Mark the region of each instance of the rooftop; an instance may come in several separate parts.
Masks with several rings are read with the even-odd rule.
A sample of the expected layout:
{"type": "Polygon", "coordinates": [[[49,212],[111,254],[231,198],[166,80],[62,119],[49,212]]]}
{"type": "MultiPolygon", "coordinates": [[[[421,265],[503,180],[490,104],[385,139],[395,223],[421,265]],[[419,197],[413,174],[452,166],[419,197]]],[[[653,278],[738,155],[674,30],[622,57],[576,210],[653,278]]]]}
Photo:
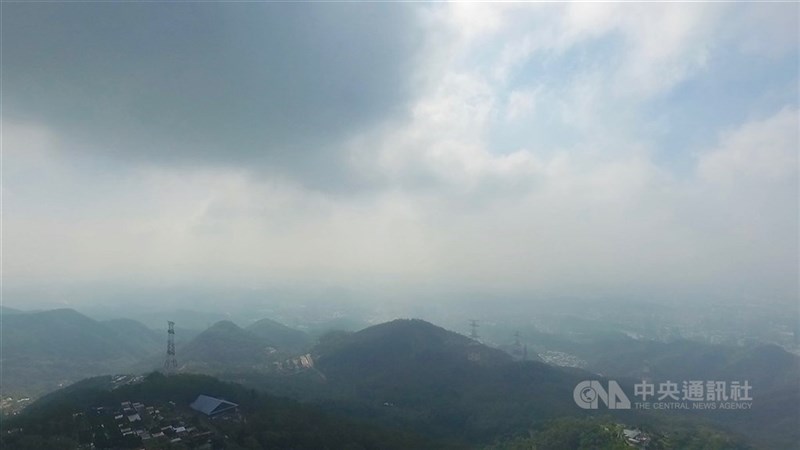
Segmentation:
{"type": "Polygon", "coordinates": [[[225,412],[236,408],[239,405],[225,400],[203,395],[199,395],[195,401],[189,406],[195,410],[201,412],[209,416],[211,416],[225,412]]]}

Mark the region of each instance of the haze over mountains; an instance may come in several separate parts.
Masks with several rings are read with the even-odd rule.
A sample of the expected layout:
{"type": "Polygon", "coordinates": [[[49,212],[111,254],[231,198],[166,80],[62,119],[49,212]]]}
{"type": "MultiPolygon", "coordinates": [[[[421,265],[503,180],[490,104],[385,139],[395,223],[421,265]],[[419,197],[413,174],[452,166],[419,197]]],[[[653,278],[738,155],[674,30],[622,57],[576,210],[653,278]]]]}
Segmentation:
{"type": "Polygon", "coordinates": [[[211,3],[182,7],[72,5],[17,2],[6,5],[3,24],[4,84],[4,159],[13,170],[5,173],[4,301],[17,308],[129,309],[118,317],[141,319],[162,309],[216,309],[213,319],[198,317],[201,329],[226,318],[246,327],[236,313],[295,324],[251,304],[263,301],[302,305],[323,317],[342,305],[384,310],[382,319],[429,316],[417,311],[448,307],[457,313],[478,302],[492,309],[504,301],[533,312],[563,298],[596,301],[596,312],[615,299],[696,308],[722,303],[730,315],[742,305],[784,308],[784,317],[797,318],[798,69],[797,6],[793,3],[652,4],[634,8],[563,3],[543,6],[408,2],[363,8],[353,5],[254,3],[239,9],[211,3]]]}
{"type": "Polygon", "coordinates": [[[3,393],[17,396],[42,394],[64,383],[70,383],[85,377],[103,373],[113,373],[123,370],[162,347],[156,333],[137,322],[123,319],[106,322],[95,321],[69,308],[49,311],[10,314],[4,311],[2,315],[2,340],[0,345],[2,350],[3,393]]]}
{"type": "Polygon", "coordinates": [[[138,1],[16,1],[0,1],[1,97],[0,156],[0,446],[19,450],[109,448],[293,449],[476,448],[484,450],[789,449],[800,443],[800,30],[800,2],[700,2],[138,1]],[[220,421],[190,407],[193,396],[226,395],[241,405],[220,421]],[[177,367],[162,364],[174,347],[177,367]]]}
{"type": "MultiPolygon", "coordinates": [[[[133,319],[94,320],[71,309],[31,312],[4,308],[2,318],[3,392],[17,396],[41,394],[61,385],[98,374],[124,372],[137,368],[142,370],[162,367],[167,334],[152,329],[133,319]]],[[[204,366],[207,371],[214,368],[236,367],[244,362],[256,368],[260,361],[265,365],[270,351],[280,350],[286,354],[292,354],[310,345],[311,339],[302,331],[294,330],[267,319],[251,325],[256,333],[245,331],[229,321],[221,321],[204,331],[194,330],[187,333],[192,339],[179,345],[183,364],[204,366]]],[[[184,332],[180,327],[181,338],[186,339],[184,332]]]]}
{"type": "Polygon", "coordinates": [[[265,318],[253,323],[246,328],[247,331],[259,337],[264,341],[269,343],[281,351],[292,353],[299,353],[309,348],[313,342],[309,335],[299,330],[293,329],[271,319],[265,318]]]}
{"type": "MultiPolygon", "coordinates": [[[[265,318],[243,328],[230,321],[217,322],[177,348],[180,373],[208,373],[277,395],[292,397],[332,414],[415,432],[437,439],[489,444],[500,436],[514,435],[531,424],[567,416],[586,416],[573,402],[572,390],[579,381],[602,375],[617,379],[628,388],[643,377],[660,380],[715,379],[746,379],[758,389],[754,409],[744,412],[727,412],[723,415],[687,413],[691,417],[735,434],[740,432],[757,445],[784,445],[799,437],[792,424],[795,417],[787,408],[800,399],[795,385],[800,376],[800,359],[776,346],[722,346],[682,340],[663,342],[599,335],[593,343],[574,341],[565,336],[550,336],[551,342],[525,339],[532,349],[541,345],[574,352],[587,360],[585,369],[552,366],[539,361],[520,361],[505,352],[419,319],[395,320],[356,331],[330,331],[315,341],[303,332],[265,318]],[[743,432],[746,423],[754,426],[743,432]]],[[[40,394],[81,378],[106,373],[146,373],[161,366],[166,336],[130,319],[96,321],[70,309],[27,313],[15,310],[3,315],[3,394],[20,395],[40,394]]],[[[617,420],[672,425],[684,415],[618,411],[617,420]]]]}
{"type": "Polygon", "coordinates": [[[229,321],[220,321],[205,330],[180,349],[181,359],[181,368],[190,371],[199,371],[209,373],[216,373],[234,370],[270,371],[275,361],[297,354],[309,345],[310,339],[304,332],[289,329],[285,326],[272,321],[266,322],[262,321],[255,323],[255,333],[252,326],[244,329],[229,321]]]}

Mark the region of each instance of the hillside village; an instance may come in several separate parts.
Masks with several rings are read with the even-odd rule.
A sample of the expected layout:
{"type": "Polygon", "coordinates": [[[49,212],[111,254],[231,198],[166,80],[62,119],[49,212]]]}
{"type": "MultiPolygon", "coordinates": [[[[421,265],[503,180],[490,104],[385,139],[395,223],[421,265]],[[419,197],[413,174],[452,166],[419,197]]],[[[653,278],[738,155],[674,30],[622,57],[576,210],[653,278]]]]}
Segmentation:
{"type": "MultiPolygon", "coordinates": [[[[225,440],[224,434],[220,433],[216,424],[220,421],[237,422],[244,420],[236,404],[224,400],[202,395],[190,405],[178,404],[173,401],[149,403],[133,400],[124,401],[114,405],[96,405],[86,410],[73,413],[72,418],[76,441],[81,449],[102,448],[136,448],[155,449],[164,448],[178,444],[193,449],[207,449],[218,448],[225,440]],[[208,405],[213,405],[209,410],[208,405]]],[[[6,430],[9,437],[22,430],[6,430]]]]}

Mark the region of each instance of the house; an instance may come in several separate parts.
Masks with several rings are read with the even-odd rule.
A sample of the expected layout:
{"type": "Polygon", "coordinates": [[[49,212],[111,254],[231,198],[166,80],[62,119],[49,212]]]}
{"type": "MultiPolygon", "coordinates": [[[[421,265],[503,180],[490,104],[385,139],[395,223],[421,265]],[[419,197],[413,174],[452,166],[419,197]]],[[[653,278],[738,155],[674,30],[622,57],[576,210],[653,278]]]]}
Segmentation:
{"type": "Polygon", "coordinates": [[[194,410],[203,413],[210,417],[213,417],[226,412],[235,412],[239,405],[225,400],[203,395],[199,395],[195,401],[190,404],[190,407],[194,410]]]}
{"type": "Polygon", "coordinates": [[[623,436],[628,444],[635,447],[645,446],[649,443],[650,439],[648,435],[644,433],[637,429],[623,429],[623,436]]]}

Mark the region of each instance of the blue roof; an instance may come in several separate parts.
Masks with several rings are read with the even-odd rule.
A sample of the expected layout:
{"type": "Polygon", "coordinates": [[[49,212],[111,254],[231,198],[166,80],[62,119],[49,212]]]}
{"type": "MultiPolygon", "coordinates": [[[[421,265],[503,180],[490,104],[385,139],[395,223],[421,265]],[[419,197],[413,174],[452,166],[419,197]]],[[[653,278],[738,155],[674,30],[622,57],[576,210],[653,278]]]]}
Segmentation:
{"type": "Polygon", "coordinates": [[[210,416],[224,412],[237,407],[239,405],[225,400],[203,395],[199,395],[195,401],[189,405],[190,407],[195,410],[210,416]]]}

